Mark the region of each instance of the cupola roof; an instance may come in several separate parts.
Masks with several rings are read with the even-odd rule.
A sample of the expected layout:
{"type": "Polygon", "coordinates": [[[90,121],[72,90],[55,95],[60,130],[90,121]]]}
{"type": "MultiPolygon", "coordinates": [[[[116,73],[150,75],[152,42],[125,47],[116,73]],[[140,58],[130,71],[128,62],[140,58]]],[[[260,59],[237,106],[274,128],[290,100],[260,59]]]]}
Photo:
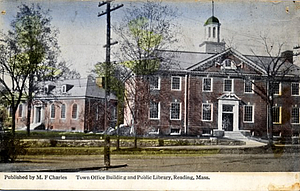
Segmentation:
{"type": "Polygon", "coordinates": [[[213,16],[208,19],[207,20],[204,25],[205,26],[211,24],[219,24],[219,22],[218,18],[217,18],[214,16],[213,16]]]}

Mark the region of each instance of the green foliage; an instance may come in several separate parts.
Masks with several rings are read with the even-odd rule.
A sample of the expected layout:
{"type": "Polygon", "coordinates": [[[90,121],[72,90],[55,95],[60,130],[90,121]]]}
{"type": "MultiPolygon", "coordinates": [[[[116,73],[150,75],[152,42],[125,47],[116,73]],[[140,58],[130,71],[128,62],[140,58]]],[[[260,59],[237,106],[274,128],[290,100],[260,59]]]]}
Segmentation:
{"type": "Polygon", "coordinates": [[[128,24],[128,27],[134,38],[137,39],[137,43],[139,47],[140,48],[147,52],[149,52],[153,51],[152,49],[158,46],[161,42],[163,37],[162,38],[162,34],[159,34],[152,30],[148,28],[149,22],[150,22],[148,18],[144,17],[140,17],[130,21],[128,24]]]}

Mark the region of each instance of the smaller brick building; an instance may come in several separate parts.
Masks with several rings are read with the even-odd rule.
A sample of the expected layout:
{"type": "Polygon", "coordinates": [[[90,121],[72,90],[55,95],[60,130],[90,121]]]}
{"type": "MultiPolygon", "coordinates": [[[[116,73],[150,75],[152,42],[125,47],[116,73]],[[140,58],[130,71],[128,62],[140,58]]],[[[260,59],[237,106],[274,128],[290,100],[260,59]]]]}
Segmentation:
{"type": "MultiPolygon", "coordinates": [[[[31,129],[35,129],[37,128],[50,130],[69,131],[87,132],[92,131],[105,131],[104,120],[105,103],[104,105],[105,90],[96,84],[96,80],[89,76],[88,78],[82,79],[61,80],[54,82],[46,82],[40,83],[40,91],[35,95],[32,108],[31,119],[31,129]]],[[[109,126],[115,126],[116,120],[116,109],[117,101],[114,95],[110,94],[109,108],[107,110],[107,118],[109,126]]],[[[16,119],[17,129],[25,128],[26,124],[27,108],[26,102],[20,105],[16,114],[16,119]]]]}

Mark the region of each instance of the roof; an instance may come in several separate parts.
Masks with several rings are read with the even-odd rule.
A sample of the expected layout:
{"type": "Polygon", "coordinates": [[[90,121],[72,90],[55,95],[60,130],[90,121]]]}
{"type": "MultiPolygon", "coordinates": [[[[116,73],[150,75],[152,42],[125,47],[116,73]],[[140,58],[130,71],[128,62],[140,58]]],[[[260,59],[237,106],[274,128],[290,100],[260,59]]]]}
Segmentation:
{"type": "Polygon", "coordinates": [[[208,18],[204,25],[205,26],[211,24],[219,24],[220,23],[218,18],[217,18],[213,16],[209,18],[208,18]]]}
{"type": "Polygon", "coordinates": [[[216,54],[199,52],[180,51],[175,51],[163,50],[159,50],[162,52],[161,55],[163,57],[168,57],[168,61],[169,60],[173,63],[177,63],[173,65],[172,64],[172,69],[174,69],[185,70],[194,65],[200,61],[205,60],[215,55],[216,54]]]}
{"type": "MultiPolygon", "coordinates": [[[[89,77],[87,78],[74,79],[66,80],[59,80],[54,82],[50,81],[42,82],[40,85],[41,90],[37,95],[37,97],[46,97],[44,96],[54,97],[54,96],[61,99],[64,98],[95,98],[105,98],[105,90],[97,85],[96,81],[93,77],[89,77]],[[45,94],[44,87],[48,87],[49,94],[45,94]],[[62,92],[62,88],[64,85],[66,89],[66,92],[62,92]]],[[[111,95],[110,98],[112,99],[116,99],[115,95],[111,95]]]]}
{"type": "MultiPolygon", "coordinates": [[[[242,62],[246,64],[252,68],[256,71],[261,74],[267,74],[266,65],[270,65],[273,59],[279,57],[262,56],[250,55],[244,55],[237,51],[231,48],[229,48],[219,53],[209,53],[197,52],[179,51],[175,51],[161,50],[162,52],[161,57],[167,57],[169,56],[168,60],[172,62],[178,64],[172,66],[172,70],[183,71],[181,70],[190,71],[194,71],[198,70],[205,71],[207,68],[212,66],[215,62],[219,62],[218,60],[222,59],[228,55],[232,55],[237,58],[242,62]]],[[[279,67],[284,71],[289,71],[288,75],[299,75],[300,68],[282,57],[278,58],[281,59],[280,64],[286,61],[283,66],[279,67]]]]}

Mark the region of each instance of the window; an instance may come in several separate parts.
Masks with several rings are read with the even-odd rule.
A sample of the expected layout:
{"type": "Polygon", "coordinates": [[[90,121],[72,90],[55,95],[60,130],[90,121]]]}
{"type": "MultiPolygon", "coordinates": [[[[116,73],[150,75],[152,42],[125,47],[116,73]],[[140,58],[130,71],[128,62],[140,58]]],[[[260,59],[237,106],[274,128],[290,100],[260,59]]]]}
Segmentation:
{"type": "Polygon", "coordinates": [[[151,101],[150,104],[150,111],[149,116],[150,114],[150,119],[159,119],[160,109],[160,103],[158,102],[151,101]]]}
{"type": "Polygon", "coordinates": [[[291,94],[294,96],[299,96],[300,95],[299,90],[299,83],[292,83],[291,86],[291,94]]]}
{"type": "Polygon", "coordinates": [[[61,91],[62,89],[62,93],[66,93],[66,85],[63,85],[61,91]]]}
{"type": "Polygon", "coordinates": [[[77,114],[78,108],[77,104],[73,104],[72,109],[72,118],[75,119],[77,118],[77,114]]]}
{"type": "Polygon", "coordinates": [[[272,108],[272,112],[273,122],[275,124],[281,124],[281,107],[277,106],[275,106],[272,108]]]}
{"type": "Polygon", "coordinates": [[[177,102],[173,102],[172,104],[171,102],[170,116],[171,120],[179,120],[182,118],[180,117],[181,111],[181,103],[177,102]]]}
{"type": "Polygon", "coordinates": [[[19,117],[23,117],[23,104],[19,104],[19,106],[18,110],[19,108],[18,113],[19,117]]]}
{"type": "Polygon", "coordinates": [[[13,112],[13,111],[12,107],[7,108],[8,110],[8,117],[11,118],[12,118],[13,112]]]}
{"type": "Polygon", "coordinates": [[[216,27],[213,27],[213,38],[217,37],[216,36],[216,27]]]}
{"type": "Polygon", "coordinates": [[[212,91],[212,78],[203,78],[203,91],[210,92],[212,91]]]}
{"type": "Polygon", "coordinates": [[[244,108],[244,122],[247,123],[253,123],[254,121],[254,106],[252,105],[245,105],[244,108]]]}
{"type": "Polygon", "coordinates": [[[203,103],[202,106],[202,120],[205,121],[212,121],[213,105],[212,103],[203,103]]]}
{"type": "Polygon", "coordinates": [[[118,115],[117,112],[117,108],[116,107],[112,107],[111,110],[111,118],[112,120],[116,120],[118,115]]]}
{"type": "Polygon", "coordinates": [[[55,106],[53,103],[50,107],[50,118],[53,119],[55,118],[55,106]]]}
{"type": "Polygon", "coordinates": [[[208,30],[208,36],[210,39],[211,35],[211,27],[209,27],[208,30]]]}
{"type": "Polygon", "coordinates": [[[233,80],[231,79],[225,79],[224,82],[224,92],[232,92],[233,90],[233,80]]]}
{"type": "Polygon", "coordinates": [[[99,107],[97,106],[96,108],[95,119],[98,120],[99,120],[99,107]]]}
{"type": "Polygon", "coordinates": [[[63,104],[61,106],[61,118],[64,119],[66,118],[66,106],[67,105],[63,104]]]}
{"type": "Polygon", "coordinates": [[[49,89],[47,84],[44,88],[44,93],[47,94],[49,93],[49,89]]]}
{"type": "Polygon", "coordinates": [[[181,90],[181,77],[172,77],[171,84],[172,87],[170,88],[173,90],[181,90]]]}
{"type": "Polygon", "coordinates": [[[291,119],[291,123],[294,124],[299,124],[300,123],[299,118],[300,117],[299,112],[299,108],[298,107],[294,107],[292,108],[291,119]]]}
{"type": "Polygon", "coordinates": [[[254,81],[252,80],[250,81],[245,81],[244,85],[244,89],[245,93],[253,93],[254,85],[254,81]]]}
{"type": "Polygon", "coordinates": [[[157,76],[152,76],[152,78],[151,76],[149,80],[150,86],[150,88],[154,90],[159,90],[160,88],[160,78],[157,76]]]}
{"type": "Polygon", "coordinates": [[[271,90],[273,90],[274,95],[281,95],[281,83],[277,82],[273,82],[269,85],[271,85],[270,89],[271,87],[271,90]]]}

